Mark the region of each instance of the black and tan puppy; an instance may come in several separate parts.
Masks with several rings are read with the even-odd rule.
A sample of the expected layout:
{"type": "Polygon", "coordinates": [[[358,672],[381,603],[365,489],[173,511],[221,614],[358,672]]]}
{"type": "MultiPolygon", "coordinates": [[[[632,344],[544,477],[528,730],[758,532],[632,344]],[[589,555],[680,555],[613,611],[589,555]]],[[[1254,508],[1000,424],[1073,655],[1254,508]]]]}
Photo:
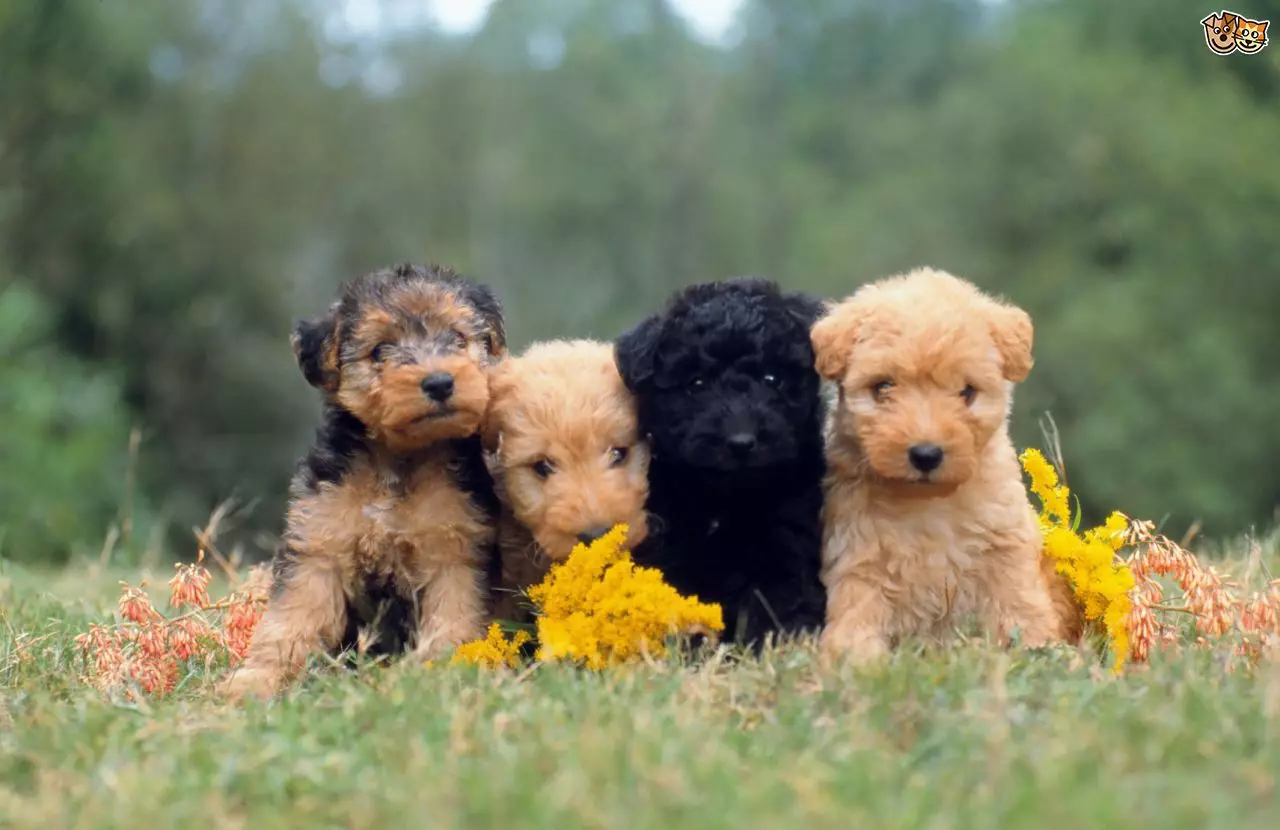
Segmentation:
{"type": "Polygon", "coordinates": [[[247,659],[223,687],[231,695],[274,693],[294,678],[312,652],[338,650],[375,636],[374,651],[394,653],[411,647],[423,658],[483,634],[486,601],[485,576],[493,554],[496,501],[483,458],[479,432],[489,401],[486,367],[507,353],[500,306],[490,291],[444,268],[404,265],[371,273],[344,286],[339,300],[320,318],[299,323],[291,341],[305,379],[323,393],[324,413],[315,443],[293,479],[283,549],[274,560],[274,585],[268,608],[255,632],[247,659]]]}
{"type": "Polygon", "coordinates": [[[651,446],[648,510],[651,516],[649,538],[633,552],[637,563],[659,567],[677,590],[723,606],[726,640],[757,645],[770,632],[818,631],[825,617],[825,593],[820,581],[822,482],[825,468],[822,436],[823,410],[809,329],[822,310],[821,302],[805,295],[782,292],[774,283],[757,279],[741,279],[692,286],[676,294],[664,309],[619,338],[614,352],[623,380],[636,397],[639,427],[651,446]]]}

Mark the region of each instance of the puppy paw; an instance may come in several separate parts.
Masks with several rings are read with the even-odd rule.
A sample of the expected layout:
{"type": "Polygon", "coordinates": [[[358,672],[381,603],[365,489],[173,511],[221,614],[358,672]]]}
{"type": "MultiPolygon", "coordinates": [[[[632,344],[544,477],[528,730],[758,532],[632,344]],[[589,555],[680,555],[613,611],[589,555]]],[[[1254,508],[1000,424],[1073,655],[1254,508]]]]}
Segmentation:
{"type": "Polygon", "coordinates": [[[824,665],[831,666],[841,660],[857,664],[867,663],[888,656],[890,649],[887,640],[877,632],[864,629],[842,630],[837,627],[830,627],[824,631],[820,644],[820,655],[824,665]]]}
{"type": "Polygon", "coordinates": [[[410,660],[421,663],[438,659],[465,643],[484,638],[486,633],[484,628],[468,622],[439,627],[432,626],[420,632],[417,645],[410,654],[410,660]]]}
{"type": "Polygon", "coordinates": [[[251,697],[266,699],[274,695],[282,685],[282,679],[276,674],[262,668],[242,667],[237,669],[219,685],[217,690],[219,695],[230,700],[239,700],[251,697]]]}

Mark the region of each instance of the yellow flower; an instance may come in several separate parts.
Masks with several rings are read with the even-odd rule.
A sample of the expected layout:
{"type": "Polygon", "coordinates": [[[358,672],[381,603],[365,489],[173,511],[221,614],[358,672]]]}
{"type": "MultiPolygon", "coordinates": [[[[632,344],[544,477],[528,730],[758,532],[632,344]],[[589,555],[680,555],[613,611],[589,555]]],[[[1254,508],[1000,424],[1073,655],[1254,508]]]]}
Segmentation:
{"type": "Polygon", "coordinates": [[[1112,551],[1117,551],[1124,546],[1124,537],[1129,525],[1127,518],[1121,513],[1117,511],[1112,513],[1101,527],[1092,529],[1085,534],[1086,541],[1093,542],[1099,542],[1109,546],[1112,551]]]}
{"type": "Polygon", "coordinates": [[[1104,617],[1104,625],[1112,644],[1112,649],[1115,656],[1115,671],[1118,673],[1122,671],[1129,654],[1129,620],[1132,609],[1132,602],[1128,594],[1120,594],[1109,605],[1104,617]]]}
{"type": "Polygon", "coordinates": [[[538,608],[537,627],[539,645],[538,660],[566,660],[597,669],[623,662],[646,653],[655,657],[665,654],[665,639],[672,634],[723,630],[722,611],[718,605],[701,603],[695,598],[684,597],[663,581],[660,570],[636,566],[622,548],[628,528],[621,524],[588,546],[576,546],[566,561],[553,566],[543,582],[529,590],[529,596],[538,608]]]}
{"type": "Polygon", "coordinates": [[[1039,450],[1030,448],[1023,452],[1021,459],[1024,468],[1031,479],[1031,489],[1043,504],[1043,517],[1047,519],[1051,518],[1061,523],[1070,523],[1068,492],[1066,488],[1059,486],[1059,479],[1056,471],[1039,450]]]}
{"type": "Polygon", "coordinates": [[[468,663],[493,668],[505,666],[513,668],[519,666],[519,648],[530,640],[528,633],[524,631],[517,632],[508,640],[499,624],[494,622],[489,627],[485,638],[466,643],[457,648],[450,663],[468,663]]]}
{"type": "Polygon", "coordinates": [[[1117,560],[1117,553],[1123,546],[1129,522],[1123,514],[1114,511],[1102,525],[1079,534],[1071,528],[1068,488],[1060,483],[1057,473],[1040,451],[1032,448],[1025,451],[1019,458],[1031,481],[1030,490],[1041,502],[1039,521],[1043,537],[1044,553],[1054,561],[1056,571],[1068,578],[1088,624],[1105,634],[1114,658],[1114,669],[1118,674],[1122,671],[1130,651],[1129,621],[1132,605],[1130,594],[1136,583],[1133,573],[1126,564],[1117,560]]]}

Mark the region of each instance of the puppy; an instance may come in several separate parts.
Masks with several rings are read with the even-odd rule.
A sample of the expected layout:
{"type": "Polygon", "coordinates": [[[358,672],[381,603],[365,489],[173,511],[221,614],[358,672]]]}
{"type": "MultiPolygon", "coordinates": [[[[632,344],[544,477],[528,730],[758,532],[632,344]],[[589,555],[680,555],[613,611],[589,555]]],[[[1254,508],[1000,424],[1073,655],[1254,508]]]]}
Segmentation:
{"type": "Polygon", "coordinates": [[[673,296],[664,309],[618,338],[614,353],[624,382],[636,397],[641,434],[647,436],[652,450],[649,505],[650,537],[633,551],[637,563],[659,567],[676,590],[723,606],[726,641],[760,646],[767,634],[820,629],[826,601],[819,577],[823,459],[821,429],[823,410],[808,328],[823,308],[817,299],[781,291],[772,281],[746,278],[691,286],[673,296]]]}
{"type": "Polygon", "coordinates": [[[345,286],[338,301],[320,318],[299,323],[291,340],[303,376],[323,394],[323,423],[292,481],[284,548],[274,560],[274,584],[266,613],[256,629],[245,662],[224,687],[226,694],[271,694],[295,676],[313,651],[346,649],[374,634],[377,653],[414,648],[424,658],[483,634],[485,599],[482,571],[493,556],[495,499],[478,432],[489,402],[486,369],[506,352],[501,308],[489,290],[445,269],[403,265],[366,275],[345,286]]]}
{"type": "Polygon", "coordinates": [[[941,271],[920,269],[866,286],[835,307],[812,328],[819,373],[838,384],[838,400],[829,427],[823,565],[823,579],[828,591],[828,615],[822,642],[827,655],[847,652],[860,659],[882,655],[904,635],[941,635],[956,615],[973,613],[1002,638],[1019,628],[1024,644],[1036,647],[1071,634],[1074,604],[1068,586],[1042,554],[1042,541],[1007,427],[1013,387],[1032,369],[1033,322],[1024,311],[986,296],[971,284],[941,271]]]}
{"type": "Polygon", "coordinates": [[[538,343],[493,369],[490,376],[490,407],[485,434],[502,510],[497,531],[502,565],[493,615],[501,619],[527,621],[530,617],[519,601],[519,592],[542,580],[551,562],[566,559],[576,544],[592,542],[618,524],[628,525],[628,545],[638,544],[648,535],[645,509],[649,448],[638,436],[634,401],[618,373],[611,344],[579,340],[538,343]]]}

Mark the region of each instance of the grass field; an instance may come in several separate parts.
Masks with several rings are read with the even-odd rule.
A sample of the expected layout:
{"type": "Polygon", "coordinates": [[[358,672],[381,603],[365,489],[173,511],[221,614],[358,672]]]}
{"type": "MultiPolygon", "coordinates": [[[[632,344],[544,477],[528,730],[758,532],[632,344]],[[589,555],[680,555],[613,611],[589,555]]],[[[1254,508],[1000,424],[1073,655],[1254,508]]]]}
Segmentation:
{"type": "Polygon", "coordinates": [[[301,687],[276,702],[228,706],[211,696],[212,678],[193,674],[168,699],[137,704],[106,699],[81,684],[72,638],[93,621],[108,620],[120,579],[139,575],[79,569],[47,577],[4,566],[0,578],[0,827],[693,828],[1276,828],[1280,823],[1280,666],[1265,666],[1254,674],[1224,672],[1221,654],[1193,649],[1116,678],[1090,654],[1064,648],[1041,653],[1001,650],[974,639],[942,652],[907,647],[886,664],[857,671],[818,669],[810,643],[793,644],[738,664],[721,657],[693,667],[673,661],[597,674],[558,667],[498,673],[473,668],[400,666],[354,674],[319,668],[301,687]]]}

